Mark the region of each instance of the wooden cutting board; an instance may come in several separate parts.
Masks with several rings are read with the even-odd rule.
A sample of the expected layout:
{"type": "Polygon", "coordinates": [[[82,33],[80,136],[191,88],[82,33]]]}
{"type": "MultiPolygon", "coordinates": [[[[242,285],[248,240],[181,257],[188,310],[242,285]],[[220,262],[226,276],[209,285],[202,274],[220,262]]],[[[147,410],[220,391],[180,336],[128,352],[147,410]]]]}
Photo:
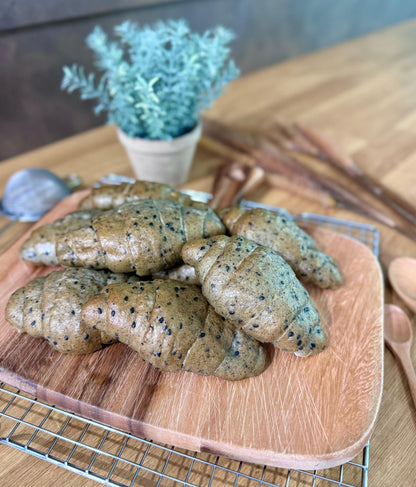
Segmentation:
{"type": "MultiPolygon", "coordinates": [[[[120,343],[86,356],[69,356],[53,351],[44,340],[17,333],[4,319],[4,310],[11,293],[34,277],[49,273],[51,268],[35,267],[19,260],[19,248],[27,235],[15,243],[0,259],[0,379],[47,402],[122,430],[160,442],[188,449],[212,453],[244,461],[281,467],[310,469],[331,467],[348,461],[358,454],[371,436],[381,399],[383,370],[383,291],[381,269],[371,251],[359,242],[333,233],[317,229],[312,232],[320,247],[336,259],[343,275],[344,285],[335,291],[307,288],[321,314],[323,324],[330,330],[330,345],[323,353],[305,359],[268,347],[270,364],[261,376],[233,383],[213,377],[203,377],[190,373],[161,373],[148,366],[128,347],[120,343]]],[[[85,192],[78,192],[63,201],[37,224],[47,223],[73,210],[85,192]]]]}

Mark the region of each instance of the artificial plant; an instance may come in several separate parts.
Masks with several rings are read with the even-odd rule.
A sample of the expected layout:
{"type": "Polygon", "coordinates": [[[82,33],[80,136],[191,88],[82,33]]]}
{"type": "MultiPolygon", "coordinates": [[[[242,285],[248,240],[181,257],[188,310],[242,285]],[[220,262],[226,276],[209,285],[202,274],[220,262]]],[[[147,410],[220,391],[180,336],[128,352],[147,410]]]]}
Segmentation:
{"type": "Polygon", "coordinates": [[[95,113],[107,112],[108,123],[114,123],[129,136],[153,139],[170,139],[186,133],[196,125],[202,112],[210,106],[221,93],[225,85],[238,76],[239,72],[233,61],[228,59],[230,52],[229,43],[234,37],[232,32],[220,26],[201,34],[192,32],[184,20],[170,20],[165,22],[161,21],[152,26],[142,26],[127,20],[113,29],[117,40],[110,40],[101,27],[97,26],[86,38],[87,45],[95,53],[95,64],[101,75],[97,81],[94,73],[86,74],[84,68],[77,65],[63,67],[64,74],[61,87],[69,92],[80,90],[81,99],[96,99],[95,113]]]}

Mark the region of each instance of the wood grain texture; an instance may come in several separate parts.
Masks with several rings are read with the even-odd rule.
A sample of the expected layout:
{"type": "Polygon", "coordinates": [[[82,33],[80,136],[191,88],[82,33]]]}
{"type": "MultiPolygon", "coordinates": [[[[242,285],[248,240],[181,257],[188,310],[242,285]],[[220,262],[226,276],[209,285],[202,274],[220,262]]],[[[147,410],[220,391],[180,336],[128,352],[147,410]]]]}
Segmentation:
{"type": "MultiPolygon", "coordinates": [[[[50,268],[33,266],[20,260],[18,253],[21,241],[16,242],[0,259],[0,277],[2,284],[0,303],[0,379],[49,402],[131,433],[185,448],[252,462],[287,468],[325,468],[342,463],[352,458],[363,448],[373,429],[381,398],[383,365],[382,302],[382,279],[378,263],[368,248],[356,241],[321,230],[314,230],[313,235],[323,249],[334,256],[340,266],[345,283],[338,291],[321,291],[309,286],[310,295],[320,311],[324,327],[330,332],[330,346],[322,354],[304,359],[268,347],[270,365],[259,377],[235,382],[188,373],[164,374],[145,364],[138,355],[123,344],[116,344],[93,354],[82,356],[65,355],[52,351],[45,341],[17,333],[4,320],[4,309],[11,292],[35,276],[49,274],[50,268]]],[[[38,223],[48,222],[76,208],[76,202],[86,195],[84,190],[64,200],[38,223]]]]}
{"type": "MultiPolygon", "coordinates": [[[[363,170],[399,193],[411,203],[416,204],[415,184],[416,180],[416,113],[414,104],[416,85],[413,81],[416,62],[414,46],[416,20],[405,24],[274,66],[241,78],[220,99],[210,112],[212,117],[249,128],[269,124],[277,114],[289,121],[304,120],[344,146],[363,170]]],[[[416,483],[416,415],[404,375],[392,354],[384,350],[384,385],[381,405],[370,445],[369,485],[380,487],[408,487],[416,483]]],[[[107,125],[15,157],[0,164],[0,181],[3,188],[10,174],[22,167],[45,167],[61,175],[77,172],[88,186],[111,171],[132,176],[128,160],[117,140],[114,128],[107,125]]],[[[293,215],[306,211],[375,225],[380,233],[380,262],[384,271],[393,258],[405,255],[416,258],[416,242],[405,237],[370,219],[346,210],[326,208],[285,190],[275,190],[265,185],[247,195],[249,199],[265,204],[286,207],[293,215]]],[[[36,485],[53,486],[66,480],[71,485],[80,485],[80,476],[50,465],[32,456],[0,445],[0,485],[28,487],[36,485]]],[[[199,147],[187,187],[203,191],[211,191],[214,169],[223,161],[199,147]]],[[[26,231],[29,224],[11,223],[1,216],[0,226],[7,229],[0,233],[0,253],[4,251],[26,231]]],[[[405,307],[415,327],[416,318],[386,282],[384,290],[385,301],[405,307]]],[[[286,471],[268,468],[265,479],[282,486],[286,483],[286,471]]],[[[361,485],[361,472],[346,466],[343,478],[352,485],[361,485]]],[[[235,486],[235,475],[217,474],[213,480],[212,486],[235,486]]],[[[290,484],[310,486],[319,481],[292,471],[290,484]]],[[[206,473],[190,477],[196,485],[208,485],[211,475],[206,473]]],[[[137,481],[138,485],[157,485],[159,478],[153,477],[149,481],[144,473],[137,481]]],[[[257,470],[260,478],[262,466],[243,464],[242,471],[248,473],[257,470]]],[[[187,476],[189,464],[174,472],[184,480],[187,476]]],[[[339,479],[339,472],[324,470],[317,473],[339,479]]],[[[151,466],[159,465],[164,460],[155,456],[151,466]]],[[[416,343],[412,348],[412,359],[416,364],[416,343]]],[[[162,481],[160,485],[172,485],[169,481],[162,481]]],[[[326,167],[323,174],[332,176],[326,167]]],[[[221,458],[221,465],[230,465],[221,458]]],[[[356,461],[362,462],[361,454],[356,461]]]]}
{"type": "MultiPolygon", "coordinates": [[[[91,70],[93,57],[85,45],[85,37],[99,23],[109,33],[113,26],[127,19],[143,24],[169,18],[186,18],[194,30],[201,31],[221,24],[233,30],[238,38],[232,43],[233,58],[244,73],[348,39],[408,19],[416,14],[416,7],[412,0],[381,3],[377,0],[310,0],[306,2],[294,2],[290,0],[152,0],[117,0],[98,0],[63,2],[48,0],[37,2],[29,0],[2,0],[0,12],[0,76],[2,80],[0,95],[0,130],[4,135],[0,150],[0,160],[104,123],[105,116],[96,117],[93,113],[93,101],[80,101],[78,94],[69,95],[60,90],[63,64],[71,65],[75,62],[86,67],[87,72],[91,70]]],[[[328,94],[339,94],[350,87],[333,72],[334,80],[327,83],[328,94]]]]}

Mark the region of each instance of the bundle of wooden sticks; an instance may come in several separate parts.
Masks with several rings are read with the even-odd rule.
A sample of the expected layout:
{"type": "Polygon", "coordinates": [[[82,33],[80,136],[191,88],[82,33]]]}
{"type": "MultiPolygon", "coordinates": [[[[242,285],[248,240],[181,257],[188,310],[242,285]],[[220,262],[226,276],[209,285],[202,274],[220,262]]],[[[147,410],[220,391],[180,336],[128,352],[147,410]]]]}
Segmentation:
{"type": "Polygon", "coordinates": [[[274,120],[267,130],[256,132],[234,127],[205,117],[201,146],[224,159],[224,164],[218,167],[213,187],[213,198],[210,204],[214,207],[226,206],[239,203],[244,194],[265,182],[271,186],[283,189],[313,200],[325,206],[340,206],[362,214],[399,231],[410,238],[416,239],[416,208],[388,188],[364,173],[355,163],[352,157],[341,147],[316,130],[303,123],[288,124],[279,119],[274,120]],[[323,164],[331,167],[337,174],[336,180],[319,171],[323,164]]]}

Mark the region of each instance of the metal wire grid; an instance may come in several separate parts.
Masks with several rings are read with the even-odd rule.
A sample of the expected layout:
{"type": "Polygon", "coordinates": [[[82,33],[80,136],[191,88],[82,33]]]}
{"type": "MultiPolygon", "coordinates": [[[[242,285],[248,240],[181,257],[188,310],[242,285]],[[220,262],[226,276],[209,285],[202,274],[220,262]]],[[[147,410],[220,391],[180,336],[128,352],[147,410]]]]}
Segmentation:
{"type": "MultiPolygon", "coordinates": [[[[355,459],[338,467],[318,471],[288,470],[240,462],[209,454],[192,452],[166,445],[159,444],[131,435],[44,403],[0,382],[0,443],[6,444],[103,484],[111,486],[128,487],[140,485],[202,487],[216,485],[239,487],[289,487],[293,486],[318,487],[330,486],[349,487],[367,487],[369,462],[369,443],[355,459]]],[[[357,239],[369,246],[374,254],[378,255],[379,238],[377,229],[373,226],[305,213],[294,218],[300,224],[312,227],[323,227],[357,239]]],[[[263,206],[247,201],[246,206],[263,206]]],[[[199,194],[202,201],[205,194],[199,194]]]]}
{"type": "Polygon", "coordinates": [[[318,471],[287,470],[239,462],[212,455],[192,452],[142,439],[67,412],[39,401],[5,384],[0,384],[0,442],[6,444],[103,484],[113,486],[130,487],[139,485],[200,487],[213,485],[259,487],[287,487],[291,485],[314,486],[366,487],[369,461],[369,445],[365,447],[359,457],[339,467],[318,471]]]}

